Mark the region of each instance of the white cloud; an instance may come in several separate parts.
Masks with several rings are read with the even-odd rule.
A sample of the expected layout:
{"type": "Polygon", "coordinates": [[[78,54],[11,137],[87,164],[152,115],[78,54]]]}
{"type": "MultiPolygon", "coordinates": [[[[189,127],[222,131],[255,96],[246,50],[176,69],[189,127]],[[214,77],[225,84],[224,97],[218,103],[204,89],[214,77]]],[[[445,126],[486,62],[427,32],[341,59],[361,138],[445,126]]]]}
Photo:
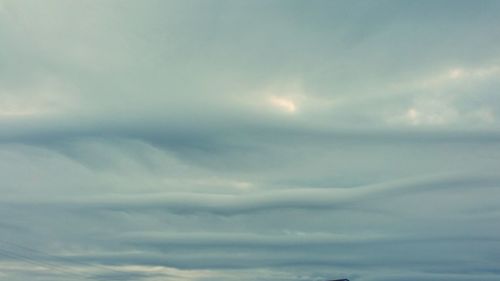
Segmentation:
{"type": "Polygon", "coordinates": [[[464,70],[460,68],[454,68],[449,71],[449,78],[454,79],[459,79],[463,77],[464,75],[464,70]]]}
{"type": "Polygon", "coordinates": [[[456,110],[449,107],[443,106],[432,106],[430,107],[423,107],[417,108],[413,107],[408,109],[405,115],[406,119],[410,124],[415,125],[445,125],[450,123],[454,121],[459,116],[456,110]]]}
{"type": "MultiPolygon", "coordinates": [[[[487,66],[476,68],[451,68],[448,72],[447,77],[451,80],[460,80],[479,81],[485,79],[492,78],[500,74],[500,67],[496,65],[487,66]]],[[[445,83],[447,79],[446,79],[444,74],[442,77],[435,82],[445,83]]]]}
{"type": "Polygon", "coordinates": [[[69,87],[62,82],[52,78],[48,78],[41,81],[36,82],[31,85],[14,88],[0,88],[0,118],[33,117],[50,114],[54,114],[66,112],[77,107],[75,90],[69,87]]]}
{"type": "Polygon", "coordinates": [[[308,92],[304,87],[299,79],[290,79],[288,80],[275,82],[243,96],[240,100],[259,111],[265,109],[271,112],[275,112],[284,113],[288,115],[299,115],[306,119],[313,120],[317,117],[324,117],[335,104],[336,99],[332,97],[324,97],[316,95],[312,92],[308,92]]]}
{"type": "Polygon", "coordinates": [[[492,79],[500,75],[500,67],[496,65],[492,65],[490,66],[485,66],[474,68],[456,67],[452,67],[445,71],[430,77],[425,78],[421,81],[416,84],[422,87],[429,89],[442,89],[451,86],[455,85],[457,83],[480,83],[486,81],[484,80],[492,79]]]}
{"type": "Polygon", "coordinates": [[[390,89],[394,90],[397,92],[404,92],[409,90],[428,91],[433,91],[445,92],[458,85],[472,85],[476,86],[488,81],[500,77],[500,66],[496,65],[486,65],[479,67],[448,67],[443,70],[426,74],[407,80],[396,83],[390,85],[390,89]]]}
{"type": "Polygon", "coordinates": [[[269,103],[273,106],[288,113],[295,113],[297,110],[297,106],[295,102],[291,99],[286,97],[275,96],[271,96],[270,98],[269,96],[269,103]]]}
{"type": "Polygon", "coordinates": [[[396,109],[390,113],[385,114],[385,121],[390,124],[404,124],[418,126],[429,126],[464,125],[477,127],[495,123],[495,104],[488,103],[493,100],[490,87],[500,76],[500,67],[496,65],[490,65],[475,68],[469,67],[451,67],[436,74],[432,74],[413,81],[400,83],[392,89],[397,97],[404,101],[404,95],[408,95],[409,102],[400,104],[403,108],[396,109]]]}
{"type": "Polygon", "coordinates": [[[493,110],[489,108],[485,107],[484,107],[472,112],[471,113],[472,117],[475,117],[479,122],[490,124],[495,122],[496,120],[495,114],[493,110]]]}
{"type": "Polygon", "coordinates": [[[413,105],[406,109],[402,114],[388,117],[386,121],[393,124],[406,124],[416,126],[441,126],[450,124],[456,122],[461,116],[458,110],[451,105],[440,100],[432,99],[427,100],[419,100],[413,103],[413,105]]]}
{"type": "Polygon", "coordinates": [[[254,94],[255,95],[260,96],[264,98],[266,103],[272,107],[274,111],[275,110],[290,114],[294,114],[298,112],[300,106],[306,99],[306,95],[302,86],[300,82],[296,80],[292,80],[272,84],[268,86],[254,94]]]}

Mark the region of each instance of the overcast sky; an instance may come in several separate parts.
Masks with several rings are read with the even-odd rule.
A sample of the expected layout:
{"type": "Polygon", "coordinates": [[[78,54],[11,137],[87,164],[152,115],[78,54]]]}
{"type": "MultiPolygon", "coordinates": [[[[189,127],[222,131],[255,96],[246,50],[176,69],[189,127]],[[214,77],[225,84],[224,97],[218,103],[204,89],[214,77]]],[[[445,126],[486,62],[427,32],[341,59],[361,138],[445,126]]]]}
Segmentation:
{"type": "Polygon", "coordinates": [[[403,1],[274,1],[185,0],[173,1],[54,1],[0,0],[0,281],[82,281],[86,280],[175,281],[317,281],[348,277],[351,281],[500,280],[500,1],[403,1]]]}

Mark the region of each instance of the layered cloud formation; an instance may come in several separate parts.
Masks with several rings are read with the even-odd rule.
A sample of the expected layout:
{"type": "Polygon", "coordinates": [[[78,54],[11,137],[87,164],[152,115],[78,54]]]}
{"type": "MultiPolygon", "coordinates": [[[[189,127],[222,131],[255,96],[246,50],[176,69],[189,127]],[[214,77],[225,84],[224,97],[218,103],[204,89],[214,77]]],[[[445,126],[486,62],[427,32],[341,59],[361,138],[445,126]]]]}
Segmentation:
{"type": "Polygon", "coordinates": [[[500,66],[498,1],[184,1],[0,1],[0,280],[162,280],[187,281],[238,280],[322,280],[347,277],[354,281],[420,280],[499,280],[500,158],[500,66]]]}

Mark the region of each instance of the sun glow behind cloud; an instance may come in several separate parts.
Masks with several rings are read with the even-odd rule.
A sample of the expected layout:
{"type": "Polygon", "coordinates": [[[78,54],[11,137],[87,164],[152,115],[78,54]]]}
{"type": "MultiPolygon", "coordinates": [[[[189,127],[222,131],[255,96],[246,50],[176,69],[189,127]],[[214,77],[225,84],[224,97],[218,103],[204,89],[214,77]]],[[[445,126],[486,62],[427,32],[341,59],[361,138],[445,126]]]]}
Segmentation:
{"type": "Polygon", "coordinates": [[[291,99],[286,97],[275,96],[271,96],[268,100],[271,105],[276,108],[288,113],[295,113],[297,110],[297,106],[294,100],[291,99]]]}
{"type": "Polygon", "coordinates": [[[284,113],[292,115],[297,113],[304,108],[301,108],[310,102],[310,98],[308,94],[306,94],[301,81],[296,79],[291,78],[284,81],[276,81],[267,85],[251,95],[256,95],[261,97],[261,104],[271,108],[272,111],[284,113]]]}

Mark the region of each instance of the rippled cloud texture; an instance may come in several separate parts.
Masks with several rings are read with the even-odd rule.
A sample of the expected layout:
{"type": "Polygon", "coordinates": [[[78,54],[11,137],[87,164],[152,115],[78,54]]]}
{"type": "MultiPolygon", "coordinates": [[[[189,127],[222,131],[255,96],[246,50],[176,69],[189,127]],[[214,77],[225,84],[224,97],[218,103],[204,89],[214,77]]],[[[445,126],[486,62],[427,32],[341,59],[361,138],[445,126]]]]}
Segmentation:
{"type": "Polygon", "coordinates": [[[0,281],[106,280],[165,281],[265,280],[282,281],[348,278],[354,281],[500,280],[500,121],[500,1],[92,1],[0,1],[0,281]]]}

